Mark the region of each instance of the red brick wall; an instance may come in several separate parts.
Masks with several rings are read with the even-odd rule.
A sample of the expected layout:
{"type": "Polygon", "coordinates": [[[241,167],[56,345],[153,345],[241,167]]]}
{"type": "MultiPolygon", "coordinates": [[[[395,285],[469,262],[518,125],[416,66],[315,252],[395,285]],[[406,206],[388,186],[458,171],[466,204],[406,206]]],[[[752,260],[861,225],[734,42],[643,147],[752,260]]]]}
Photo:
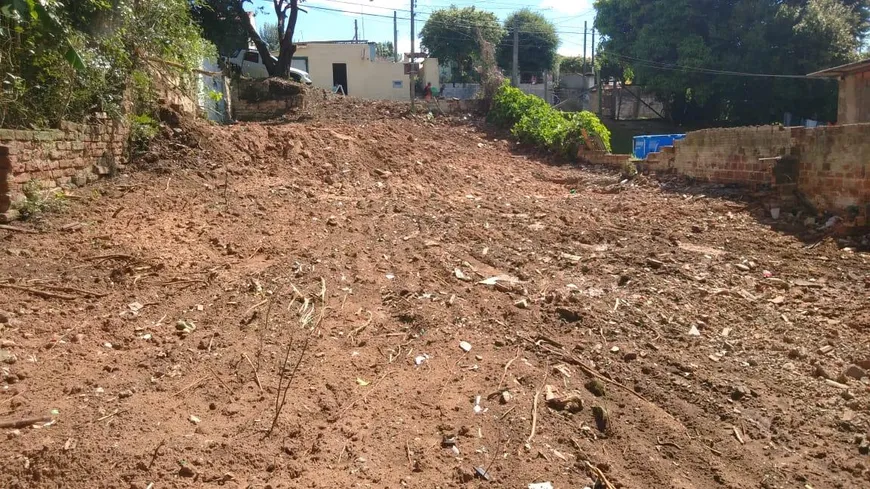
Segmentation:
{"type": "Polygon", "coordinates": [[[0,129],[0,213],[8,212],[14,201],[22,198],[21,187],[30,180],[38,181],[41,187],[48,188],[80,186],[112,172],[125,152],[128,138],[128,128],[117,121],[113,121],[102,115],[89,124],[61,123],[61,129],[30,131],[0,129]]]}
{"type": "Polygon", "coordinates": [[[821,210],[841,211],[854,206],[864,210],[870,203],[870,123],[812,128],[769,126],[712,129],[690,132],[684,140],[676,141],[674,147],[649,155],[646,161],[647,167],[656,171],[670,171],[700,180],[715,183],[729,183],[753,186],[773,186],[794,185],[821,210]],[[796,164],[797,168],[785,168],[796,164]],[[775,157],[787,157],[780,160],[775,157]]]}
{"type": "Polygon", "coordinates": [[[844,209],[854,206],[865,209],[870,203],[870,123],[812,128],[791,128],[792,140],[792,153],[798,160],[798,188],[812,200],[819,207],[825,209],[844,209]]]}

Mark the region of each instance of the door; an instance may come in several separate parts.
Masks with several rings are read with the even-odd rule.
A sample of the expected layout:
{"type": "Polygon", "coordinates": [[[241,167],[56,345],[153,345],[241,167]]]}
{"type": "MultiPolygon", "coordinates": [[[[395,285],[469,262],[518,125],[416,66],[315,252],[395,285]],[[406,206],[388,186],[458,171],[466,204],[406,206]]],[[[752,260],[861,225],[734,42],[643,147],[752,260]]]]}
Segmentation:
{"type": "Polygon", "coordinates": [[[340,86],[343,94],[348,95],[347,76],[347,67],[346,63],[332,63],[333,73],[333,86],[336,90],[340,86]]]}

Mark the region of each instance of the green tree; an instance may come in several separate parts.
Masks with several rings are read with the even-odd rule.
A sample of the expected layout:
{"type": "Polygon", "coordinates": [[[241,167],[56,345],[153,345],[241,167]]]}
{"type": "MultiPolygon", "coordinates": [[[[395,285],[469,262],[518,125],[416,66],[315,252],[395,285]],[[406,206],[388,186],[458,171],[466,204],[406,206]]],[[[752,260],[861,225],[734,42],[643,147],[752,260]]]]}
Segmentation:
{"type": "Polygon", "coordinates": [[[420,32],[421,43],[428,51],[431,56],[436,57],[446,64],[451,64],[457,69],[454,73],[454,80],[459,81],[469,79],[474,72],[474,62],[480,57],[478,36],[487,42],[497,45],[502,39],[504,32],[495,14],[472,7],[459,8],[454,5],[449,8],[437,10],[433,12],[420,32]]]}
{"type": "Polygon", "coordinates": [[[189,0],[192,18],[202,28],[203,36],[213,44],[221,55],[227,56],[238,50],[248,46],[248,33],[239,17],[236,6],[237,0],[189,0]]]}
{"type": "Polygon", "coordinates": [[[559,62],[558,63],[560,74],[572,73],[577,74],[582,74],[584,66],[589,73],[592,69],[591,59],[587,57],[578,56],[576,57],[559,57],[559,62]]]}
{"type": "Polygon", "coordinates": [[[267,45],[271,51],[278,51],[280,48],[280,36],[277,23],[273,22],[266,22],[260,27],[259,32],[260,36],[267,45]]]}
{"type": "Polygon", "coordinates": [[[595,25],[604,38],[600,52],[607,59],[634,74],[635,83],[653,90],[665,104],[672,119],[679,122],[746,124],[768,123],[780,120],[785,111],[809,118],[832,119],[836,108],[836,85],[823,81],[795,78],[739,76],[722,72],[755,73],[798,76],[855,59],[861,41],[867,33],[868,1],[821,0],[596,0],[597,15],[595,25]]]}
{"type": "Polygon", "coordinates": [[[509,71],[512,67],[514,35],[514,30],[518,30],[518,52],[519,70],[525,72],[541,72],[553,69],[556,65],[556,53],[560,42],[554,24],[541,15],[528,9],[522,9],[510,15],[504,22],[506,33],[500,45],[498,56],[499,65],[504,69],[509,71]]]}
{"type": "Polygon", "coordinates": [[[394,59],[395,53],[393,43],[388,41],[389,42],[378,42],[376,45],[376,53],[379,58],[394,59]]]}
{"type": "Polygon", "coordinates": [[[235,10],[237,22],[241,24],[256,47],[265,66],[270,76],[285,78],[289,77],[292,58],[296,51],[297,47],[293,41],[301,3],[306,0],[273,0],[273,6],[277,18],[278,40],[278,49],[279,53],[277,59],[273,59],[268,43],[264,40],[250,22],[247,11],[245,11],[245,5],[249,3],[253,5],[255,0],[234,0],[233,6],[235,10]]]}

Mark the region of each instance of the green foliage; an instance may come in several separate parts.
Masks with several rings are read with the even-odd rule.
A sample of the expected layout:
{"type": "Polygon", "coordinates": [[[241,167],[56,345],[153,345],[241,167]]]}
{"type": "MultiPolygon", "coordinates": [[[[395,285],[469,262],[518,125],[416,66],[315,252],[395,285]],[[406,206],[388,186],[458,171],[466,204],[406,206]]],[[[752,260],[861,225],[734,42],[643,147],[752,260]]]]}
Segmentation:
{"type": "Polygon", "coordinates": [[[280,36],[278,24],[275,22],[266,22],[259,28],[259,33],[262,39],[268,46],[270,51],[277,52],[280,48],[280,36]]]}
{"type": "MultiPolygon", "coordinates": [[[[559,70],[561,74],[571,73],[574,74],[582,74],[584,66],[584,57],[580,56],[575,57],[559,57],[559,70]]],[[[592,68],[591,59],[587,57],[585,61],[586,72],[590,72],[592,68]]]]}
{"type": "Polygon", "coordinates": [[[192,19],[202,28],[203,36],[215,46],[220,55],[228,56],[237,50],[248,47],[248,35],[239,18],[236,6],[239,0],[189,0],[192,19]]]}
{"type": "Polygon", "coordinates": [[[494,95],[491,109],[488,115],[488,120],[492,123],[504,128],[510,128],[517,124],[524,114],[532,109],[536,106],[547,106],[546,102],[542,99],[538,97],[527,95],[519,89],[504,82],[499,88],[494,95]]]}
{"type": "Polygon", "coordinates": [[[668,112],[675,121],[685,123],[761,124],[779,120],[785,111],[809,118],[833,120],[836,110],[836,83],[816,80],[730,76],[708,72],[712,70],[739,72],[802,75],[854,60],[867,33],[870,10],[870,0],[739,0],[724,2],[717,0],[596,0],[596,25],[605,40],[600,51],[610,63],[610,68],[623,67],[623,75],[616,69],[606,75],[629,78],[633,75],[635,83],[654,91],[665,104],[668,112]]]}
{"type": "Polygon", "coordinates": [[[606,149],[610,152],[610,132],[593,113],[586,111],[575,113],[564,113],[550,106],[542,99],[536,96],[526,94],[506,83],[499,88],[495,95],[489,115],[489,121],[501,127],[510,128],[512,133],[520,142],[542,148],[570,158],[574,157],[580,145],[584,143],[583,129],[591,137],[596,134],[605,145],[606,149]]]}
{"type": "Polygon", "coordinates": [[[59,212],[65,209],[67,203],[63,193],[45,193],[37,180],[30,180],[23,185],[22,192],[26,198],[22,201],[17,203],[15,207],[18,211],[22,219],[31,219],[39,217],[41,214],[59,212]]]}
{"type": "Polygon", "coordinates": [[[438,58],[444,64],[451,64],[457,68],[454,73],[454,81],[459,82],[470,81],[474,76],[474,62],[480,58],[479,37],[491,44],[497,45],[501,42],[504,32],[495,14],[472,7],[459,8],[452,5],[450,8],[435,10],[429,17],[420,33],[421,43],[428,50],[430,55],[438,58]]]}
{"type": "Polygon", "coordinates": [[[158,133],[159,129],[159,123],[149,115],[145,114],[142,114],[131,117],[130,122],[130,138],[132,150],[134,154],[138,154],[147,150],[149,144],[158,133]]]}
{"type": "Polygon", "coordinates": [[[393,43],[391,42],[378,42],[376,45],[376,54],[379,58],[392,59],[394,58],[395,54],[393,43]]]}
{"type": "MultiPolygon", "coordinates": [[[[191,91],[194,85],[190,69],[199,67],[203,57],[214,56],[214,49],[200,37],[199,27],[191,21],[189,0],[0,0],[0,5],[23,3],[39,7],[28,17],[17,15],[13,9],[0,10],[0,73],[6,74],[0,83],[0,127],[56,127],[61,120],[82,121],[93,112],[105,112],[115,117],[121,117],[125,93],[132,77],[134,105],[139,113],[146,101],[140,89],[146,84],[137,82],[137,72],[156,65],[166,68],[155,59],[182,65],[185,69],[177,70],[177,85],[191,91]],[[71,58],[70,47],[76,52],[71,58]],[[45,15],[50,21],[42,21],[45,15]]],[[[147,102],[152,103],[157,99],[152,96],[147,102]]]]}
{"type": "Polygon", "coordinates": [[[522,9],[509,16],[504,23],[506,33],[501,42],[498,57],[499,64],[505,71],[512,68],[514,29],[518,31],[519,44],[518,51],[519,70],[525,72],[540,72],[551,70],[556,67],[556,54],[560,41],[554,24],[541,15],[528,9],[522,9]]]}

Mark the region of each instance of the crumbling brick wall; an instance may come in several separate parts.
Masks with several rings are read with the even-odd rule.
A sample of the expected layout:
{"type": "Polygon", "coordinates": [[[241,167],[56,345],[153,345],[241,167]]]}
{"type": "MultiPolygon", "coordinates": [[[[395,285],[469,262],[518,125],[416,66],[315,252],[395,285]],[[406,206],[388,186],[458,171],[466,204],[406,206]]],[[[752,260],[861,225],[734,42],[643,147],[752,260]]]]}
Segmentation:
{"type": "Polygon", "coordinates": [[[798,190],[820,210],[843,211],[856,211],[865,216],[870,214],[870,123],[810,128],[798,127],[766,126],[702,130],[688,133],[685,139],[676,141],[674,147],[649,155],[645,163],[654,171],[670,171],[703,181],[718,183],[776,187],[798,190]]]}
{"type": "Polygon", "coordinates": [[[42,188],[70,187],[83,185],[104,175],[112,173],[125,153],[129,134],[128,127],[120,121],[112,120],[100,113],[89,124],[62,123],[60,129],[38,130],[22,130],[0,129],[0,213],[6,213],[23,195],[21,191],[23,185],[32,180],[37,181],[42,188]]]}
{"type": "MultiPolygon", "coordinates": [[[[860,216],[870,216],[870,123],[810,128],[798,127],[767,126],[709,129],[688,133],[685,139],[675,141],[674,147],[665,147],[659,152],[649,154],[640,165],[653,171],[672,172],[702,181],[726,184],[738,184],[753,187],[777,187],[788,190],[797,190],[820,210],[857,212],[860,216]]],[[[577,156],[583,161],[617,167],[628,159],[630,155],[613,155],[600,152],[582,150],[577,156]]]]}
{"type": "Polygon", "coordinates": [[[758,126],[720,129],[707,129],[688,133],[685,139],[676,142],[673,157],[661,162],[667,164],[667,169],[691,178],[718,183],[729,183],[759,185],[773,185],[773,167],[776,162],[773,158],[787,154],[791,143],[790,130],[779,126],[758,126]]]}

